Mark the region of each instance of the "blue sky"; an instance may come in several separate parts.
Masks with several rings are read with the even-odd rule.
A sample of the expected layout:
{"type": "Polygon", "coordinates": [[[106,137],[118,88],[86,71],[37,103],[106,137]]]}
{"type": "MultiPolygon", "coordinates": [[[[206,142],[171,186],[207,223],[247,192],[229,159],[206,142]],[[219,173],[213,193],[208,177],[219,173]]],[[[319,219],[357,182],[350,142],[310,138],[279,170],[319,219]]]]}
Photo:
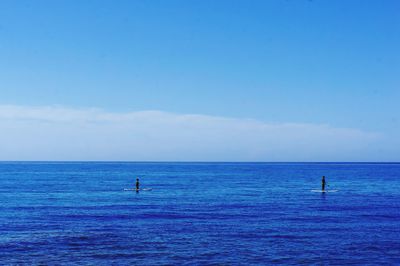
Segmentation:
{"type": "MultiPolygon", "coordinates": [[[[3,132],[9,132],[7,149],[16,153],[12,156],[2,155],[1,159],[16,159],[193,160],[305,160],[309,161],[332,160],[368,160],[399,161],[400,108],[398,103],[400,98],[400,1],[301,1],[282,0],[260,1],[3,1],[0,5],[0,106],[2,106],[3,132]],[[321,134],[327,136],[316,143],[295,136],[305,132],[292,132],[286,141],[294,144],[300,141],[317,147],[314,152],[307,151],[307,147],[297,147],[294,151],[281,145],[271,150],[254,151],[255,147],[280,143],[272,133],[267,141],[260,136],[267,135],[263,130],[248,127],[258,132],[259,141],[252,146],[244,140],[248,135],[231,137],[234,143],[241,142],[249,144],[227,150],[234,144],[228,143],[215,150],[215,143],[192,132],[187,139],[198,139],[202,148],[175,149],[167,146],[191,146],[190,140],[184,145],[177,139],[161,140],[167,116],[148,117],[162,122],[147,128],[148,132],[161,131],[156,138],[160,146],[168,150],[165,154],[154,148],[151,154],[144,156],[147,146],[143,145],[131,152],[115,146],[100,148],[102,143],[90,141],[90,136],[74,149],[58,146],[57,140],[68,140],[61,130],[51,133],[56,141],[40,143],[52,152],[42,154],[18,144],[36,140],[23,136],[15,137],[16,124],[35,114],[49,112],[74,113],[82,111],[93,115],[92,107],[102,114],[129,116],[136,113],[150,110],[172,115],[176,119],[189,114],[203,115],[211,121],[215,118],[232,119],[240,124],[249,119],[268,126],[289,124],[317,126],[327,126],[333,130],[323,133],[310,131],[310,136],[321,134]],[[368,137],[353,147],[352,135],[343,143],[344,135],[335,140],[329,135],[336,129],[352,129],[368,137]],[[99,158],[82,148],[86,142],[91,142],[91,149],[99,148],[99,158]],[[324,147],[321,143],[337,141],[337,149],[324,147]],[[340,148],[350,144],[351,150],[340,148]]],[[[226,135],[237,127],[232,125],[207,131],[208,123],[196,121],[204,134],[212,132],[216,138],[226,135]]],[[[71,123],[64,125],[79,137],[81,125],[71,123]]],[[[39,125],[32,122],[23,129],[28,132],[35,130],[39,125]]],[[[107,138],[120,137],[117,129],[107,138]]],[[[135,140],[127,137],[123,141],[134,144],[135,140]]],[[[143,128],[123,128],[135,132],[143,128]]],[[[170,136],[177,136],[179,132],[170,132],[170,136]]],[[[109,126],[97,130],[108,131],[109,126]]]]}

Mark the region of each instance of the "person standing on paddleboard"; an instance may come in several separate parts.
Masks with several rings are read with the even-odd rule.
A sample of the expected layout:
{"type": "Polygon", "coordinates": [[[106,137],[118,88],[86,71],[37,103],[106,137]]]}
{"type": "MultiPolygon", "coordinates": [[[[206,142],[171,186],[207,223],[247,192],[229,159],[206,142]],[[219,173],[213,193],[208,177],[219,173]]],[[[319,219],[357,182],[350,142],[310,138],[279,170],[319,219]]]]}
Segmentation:
{"type": "Polygon", "coordinates": [[[322,179],[322,191],[326,190],[325,189],[326,181],[325,180],[325,176],[323,176],[322,179]]]}
{"type": "Polygon", "coordinates": [[[136,181],[136,189],[138,192],[140,184],[139,183],[139,178],[137,178],[136,181]]]}

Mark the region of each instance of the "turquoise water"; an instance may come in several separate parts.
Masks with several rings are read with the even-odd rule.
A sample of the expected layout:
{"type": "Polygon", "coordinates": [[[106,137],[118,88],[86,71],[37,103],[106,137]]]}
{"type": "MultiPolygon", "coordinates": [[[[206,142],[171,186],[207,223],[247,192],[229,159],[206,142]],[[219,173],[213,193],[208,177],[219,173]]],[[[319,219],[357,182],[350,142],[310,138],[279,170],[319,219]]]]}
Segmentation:
{"type": "Polygon", "coordinates": [[[0,260],[3,265],[21,264],[132,265],[206,265],[210,264],[239,265],[265,265],[272,264],[293,265],[308,264],[323,265],[395,265],[400,263],[400,164],[343,164],[237,163],[14,163],[2,162],[0,166],[0,260]],[[339,189],[336,193],[314,193],[311,189],[320,189],[321,175],[326,175],[329,189],[339,189]],[[152,187],[152,191],[135,192],[122,190],[134,186],[136,176],[140,178],[142,187],[152,187]]]}

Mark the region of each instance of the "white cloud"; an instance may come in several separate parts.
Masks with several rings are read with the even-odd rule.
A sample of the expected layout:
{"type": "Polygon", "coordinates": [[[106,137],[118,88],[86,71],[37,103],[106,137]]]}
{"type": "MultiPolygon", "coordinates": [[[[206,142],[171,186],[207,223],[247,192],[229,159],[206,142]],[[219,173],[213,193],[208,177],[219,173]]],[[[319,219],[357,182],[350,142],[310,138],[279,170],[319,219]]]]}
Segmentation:
{"type": "Polygon", "coordinates": [[[34,107],[3,105],[0,109],[0,160],[122,160],[215,161],[352,161],[369,160],[367,154],[381,138],[378,134],[354,129],[333,127],[328,125],[284,123],[277,124],[248,119],[238,119],[199,115],[190,115],[176,114],[158,111],[147,111],[123,113],[108,112],[98,109],[75,109],[56,106],[34,107]]]}

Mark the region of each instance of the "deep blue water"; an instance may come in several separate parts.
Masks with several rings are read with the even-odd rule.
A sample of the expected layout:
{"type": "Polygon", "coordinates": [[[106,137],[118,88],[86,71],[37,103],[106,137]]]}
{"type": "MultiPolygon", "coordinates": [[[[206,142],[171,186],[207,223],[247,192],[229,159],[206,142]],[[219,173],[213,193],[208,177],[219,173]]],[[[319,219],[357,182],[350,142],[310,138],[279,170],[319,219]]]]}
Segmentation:
{"type": "Polygon", "coordinates": [[[368,164],[210,163],[12,163],[2,162],[0,167],[0,260],[2,265],[12,264],[47,265],[59,264],[92,265],[209,265],[268,265],[272,264],[293,265],[378,265],[400,265],[400,164],[368,164]],[[336,193],[314,193],[310,189],[319,189],[322,174],[326,176],[331,189],[339,189],[336,193]],[[122,189],[133,187],[136,177],[140,177],[142,187],[151,187],[154,191],[131,192],[122,189]]]}

